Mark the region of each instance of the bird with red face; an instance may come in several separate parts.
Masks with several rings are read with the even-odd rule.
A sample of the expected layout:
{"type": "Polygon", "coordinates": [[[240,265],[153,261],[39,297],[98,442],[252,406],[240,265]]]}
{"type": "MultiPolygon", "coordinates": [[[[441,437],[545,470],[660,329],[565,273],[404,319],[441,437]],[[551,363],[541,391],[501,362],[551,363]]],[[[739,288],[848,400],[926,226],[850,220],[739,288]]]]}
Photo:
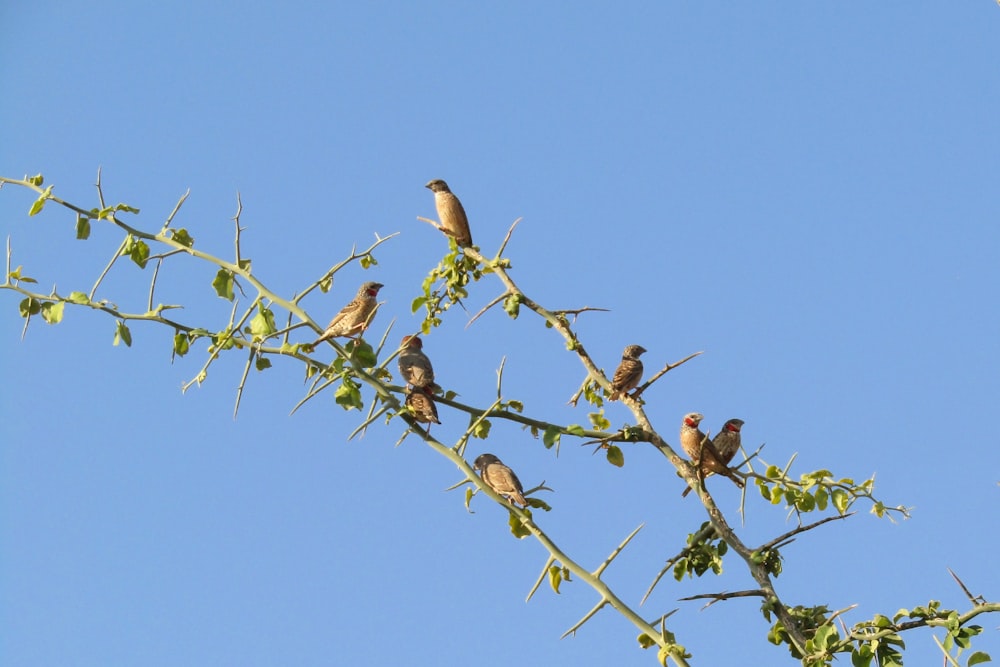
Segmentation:
{"type": "MultiPolygon", "coordinates": [[[[728,465],[739,451],[741,444],[741,438],[740,434],[744,421],[734,418],[727,421],[712,440],[712,445],[714,453],[706,449],[702,454],[702,459],[700,467],[700,473],[703,478],[718,472],[727,476],[742,487],[742,481],[734,479],[728,465]]],[[[688,486],[682,494],[682,498],[688,495],[692,489],[688,486]]]]}
{"type": "Polygon", "coordinates": [[[455,239],[458,246],[463,248],[472,246],[472,240],[467,216],[459,199],[453,194],[444,180],[435,179],[428,182],[425,186],[434,193],[435,203],[442,231],[455,239]]]}
{"type": "Polygon", "coordinates": [[[639,345],[629,345],[623,350],[622,358],[611,380],[612,392],[609,397],[609,401],[617,401],[622,394],[626,394],[638,385],[642,377],[643,371],[643,365],[639,357],[647,350],[639,345]]]}
{"type": "Polygon", "coordinates": [[[376,282],[370,281],[364,283],[360,288],[357,295],[330,321],[323,334],[310,346],[314,347],[325,340],[338,337],[357,337],[366,330],[377,306],[377,295],[383,285],[376,282]]]}
{"type": "Polygon", "coordinates": [[[507,498],[510,502],[524,506],[528,504],[523,494],[523,487],[515,473],[507,466],[502,463],[498,457],[489,453],[484,453],[475,460],[473,467],[480,475],[483,481],[497,494],[507,498]]]}

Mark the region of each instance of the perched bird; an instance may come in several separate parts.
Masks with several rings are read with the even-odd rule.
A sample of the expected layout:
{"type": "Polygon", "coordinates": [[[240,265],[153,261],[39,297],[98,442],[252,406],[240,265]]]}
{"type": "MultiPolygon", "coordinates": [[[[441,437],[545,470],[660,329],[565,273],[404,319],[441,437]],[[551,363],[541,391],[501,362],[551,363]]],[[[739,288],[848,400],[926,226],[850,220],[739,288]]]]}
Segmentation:
{"type": "Polygon", "coordinates": [[[455,238],[457,245],[464,248],[473,245],[467,216],[460,201],[450,190],[446,182],[440,179],[435,179],[428,182],[425,186],[434,193],[436,207],[440,223],[445,233],[455,238]]]}
{"type": "MultiPolygon", "coordinates": [[[[744,484],[728,467],[714,445],[700,429],[699,425],[704,416],[699,413],[689,413],[684,416],[680,432],[680,440],[681,446],[692,462],[698,466],[699,475],[703,477],[710,473],[718,473],[728,477],[741,488],[744,484]]],[[[738,446],[733,451],[734,456],[738,446]]],[[[732,446],[729,442],[727,446],[732,446]]],[[[731,460],[732,456],[726,461],[731,460]]]]}
{"type": "Polygon", "coordinates": [[[523,494],[523,487],[517,476],[509,467],[505,465],[494,454],[484,453],[475,460],[473,468],[480,474],[483,481],[497,494],[506,497],[509,501],[522,506],[528,506],[523,494]]]}
{"type": "MultiPolygon", "coordinates": [[[[714,465],[719,463],[728,470],[728,465],[739,451],[741,443],[740,430],[745,421],[739,419],[730,419],[723,426],[719,433],[713,438],[712,442],[715,452],[719,457],[717,461],[712,455],[704,456],[700,467],[701,477],[706,477],[718,471],[714,465]]],[[[682,494],[683,498],[692,490],[689,486],[682,494]]]]}
{"type": "Polygon", "coordinates": [[[628,345],[623,352],[621,361],[616,370],[611,381],[613,392],[609,397],[609,401],[616,401],[622,393],[627,393],[638,385],[643,373],[643,365],[639,358],[647,350],[638,345],[628,345]]]}
{"type": "Polygon", "coordinates": [[[330,322],[324,332],[312,345],[313,347],[326,340],[337,337],[352,337],[361,334],[367,327],[377,305],[377,295],[383,284],[369,281],[362,285],[354,299],[345,306],[330,322]]]}
{"type": "Polygon", "coordinates": [[[409,386],[419,389],[428,388],[433,391],[436,387],[434,380],[434,372],[430,360],[422,350],[422,340],[417,336],[403,336],[401,344],[402,350],[398,357],[398,364],[402,377],[409,386]]]}
{"type": "Polygon", "coordinates": [[[414,419],[419,422],[428,424],[435,423],[440,424],[437,410],[435,402],[429,393],[418,387],[406,395],[405,404],[412,411],[414,419]]]}

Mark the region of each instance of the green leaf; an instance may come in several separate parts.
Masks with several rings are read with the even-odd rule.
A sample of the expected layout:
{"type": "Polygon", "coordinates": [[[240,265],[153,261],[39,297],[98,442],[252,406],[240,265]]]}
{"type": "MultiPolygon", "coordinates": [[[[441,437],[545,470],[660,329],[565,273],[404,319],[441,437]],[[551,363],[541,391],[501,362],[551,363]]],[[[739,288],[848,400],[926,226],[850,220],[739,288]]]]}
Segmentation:
{"type": "Polygon", "coordinates": [[[624,457],[620,448],[614,445],[610,445],[607,450],[606,454],[608,462],[617,467],[623,467],[624,463],[624,457]]]}
{"type": "Polygon", "coordinates": [[[377,364],[377,357],[371,345],[364,341],[359,339],[348,343],[346,347],[354,362],[364,368],[374,368],[377,364]]]}
{"type": "Polygon", "coordinates": [[[250,275],[252,266],[252,259],[240,259],[238,262],[238,267],[243,271],[250,275]]]}
{"type": "Polygon", "coordinates": [[[194,238],[183,228],[174,230],[170,230],[171,239],[185,247],[191,248],[194,244],[194,238]]]}
{"type": "Polygon", "coordinates": [[[562,581],[562,568],[556,565],[552,565],[548,571],[550,585],[556,594],[559,594],[559,588],[562,581]]]}
{"type": "Polygon", "coordinates": [[[41,305],[41,317],[49,324],[58,324],[62,320],[65,303],[63,302],[48,302],[41,305]]]}
{"type": "Polygon", "coordinates": [[[491,426],[490,420],[483,419],[476,426],[471,436],[478,439],[488,439],[491,426]]]}
{"type": "Polygon", "coordinates": [[[835,489],[832,494],[832,499],[834,506],[841,515],[845,514],[848,508],[849,502],[849,497],[846,491],[842,489],[835,489]]]}
{"type": "Polygon", "coordinates": [[[76,239],[81,240],[85,240],[89,238],[91,231],[91,225],[90,220],[88,217],[81,214],[77,214],[76,229],[76,239]]]}
{"type": "Polygon", "coordinates": [[[53,187],[51,184],[43,192],[39,197],[32,205],[28,212],[29,217],[34,216],[40,212],[43,208],[52,191],[53,187]]]}
{"type": "Polygon", "coordinates": [[[516,319],[519,314],[519,310],[521,299],[520,295],[516,294],[509,294],[504,301],[504,308],[505,310],[511,318],[516,319]]]}
{"type": "Polygon", "coordinates": [[[532,497],[527,497],[526,500],[529,507],[541,509],[544,511],[551,511],[551,506],[544,501],[538,498],[532,497]]]}
{"type": "Polygon", "coordinates": [[[411,304],[411,312],[415,313],[426,303],[428,299],[422,296],[414,299],[411,304]]]}
{"type": "Polygon", "coordinates": [[[43,174],[39,173],[39,174],[27,178],[27,181],[31,184],[35,186],[39,186],[39,187],[43,184],[44,180],[43,174]]]}
{"type": "Polygon", "coordinates": [[[567,426],[565,430],[569,434],[581,437],[585,435],[585,429],[580,425],[576,424],[572,424],[567,426]]]}
{"type": "Polygon", "coordinates": [[[133,262],[137,264],[141,268],[145,268],[150,252],[148,245],[142,239],[135,239],[134,243],[131,244],[129,255],[133,262]]]}
{"type": "Polygon", "coordinates": [[[852,662],[852,667],[870,667],[873,657],[874,657],[871,649],[869,645],[863,645],[852,652],[851,658],[852,662]]]}
{"type": "Polygon", "coordinates": [[[8,274],[10,280],[23,282],[26,283],[36,283],[38,282],[34,279],[26,276],[22,276],[22,268],[24,268],[20,265],[8,274]]]}
{"type": "Polygon", "coordinates": [[[523,539],[523,538],[531,535],[530,530],[526,527],[524,525],[518,516],[513,513],[515,512],[509,511],[509,524],[512,534],[519,539],[523,539]]]}
{"type": "Polygon", "coordinates": [[[359,387],[351,378],[345,377],[341,385],[335,392],[335,402],[346,410],[357,409],[362,409],[363,405],[361,398],[359,387]]]}
{"type": "Polygon", "coordinates": [[[542,437],[544,446],[548,449],[552,448],[554,445],[558,444],[561,438],[561,430],[555,426],[548,426],[544,432],[542,437]]]}
{"type": "Polygon", "coordinates": [[[187,334],[180,332],[174,335],[174,351],[177,355],[182,356],[188,354],[190,342],[187,334]]]}
{"type": "Polygon", "coordinates": [[[656,645],[656,642],[646,634],[644,633],[638,636],[637,640],[640,645],[641,649],[647,649],[651,647],[656,645]]]}
{"type": "Polygon", "coordinates": [[[259,303],[258,312],[251,320],[250,325],[250,332],[255,340],[261,340],[271,335],[277,330],[275,324],[274,315],[272,311],[259,303]]]}
{"type": "Polygon", "coordinates": [[[367,269],[374,265],[377,265],[377,261],[373,256],[369,254],[361,257],[359,261],[360,264],[363,269],[367,269]]]}
{"type": "Polygon", "coordinates": [[[990,655],[986,653],[981,651],[977,651],[970,656],[967,662],[967,667],[972,667],[975,665],[984,663],[992,661],[990,655]]]}
{"type": "Polygon", "coordinates": [[[123,203],[119,203],[114,207],[114,211],[120,211],[129,213],[136,214],[140,213],[140,209],[132,207],[128,205],[123,203]]]}
{"type": "Polygon", "coordinates": [[[271,367],[272,365],[270,360],[266,357],[262,356],[258,356],[255,363],[256,368],[258,371],[262,371],[271,367]]]}
{"type": "Polygon", "coordinates": [[[124,342],[127,347],[131,347],[132,339],[130,331],[124,321],[118,320],[116,322],[116,330],[113,341],[113,346],[118,346],[120,342],[124,342]]]}
{"type": "Polygon", "coordinates": [[[506,404],[509,409],[519,413],[523,413],[523,402],[516,400],[511,400],[506,404]]]}
{"type": "Polygon", "coordinates": [[[234,297],[233,287],[234,283],[233,274],[226,269],[220,269],[217,273],[212,283],[217,295],[229,301],[233,301],[234,297]]]}
{"type": "Polygon", "coordinates": [[[88,295],[82,292],[74,291],[69,295],[68,300],[75,304],[86,304],[90,303],[90,299],[88,295]]]}
{"type": "Polygon", "coordinates": [[[19,305],[19,312],[22,318],[26,318],[30,316],[38,314],[40,312],[41,306],[40,302],[33,298],[29,297],[22,300],[19,305]]]}

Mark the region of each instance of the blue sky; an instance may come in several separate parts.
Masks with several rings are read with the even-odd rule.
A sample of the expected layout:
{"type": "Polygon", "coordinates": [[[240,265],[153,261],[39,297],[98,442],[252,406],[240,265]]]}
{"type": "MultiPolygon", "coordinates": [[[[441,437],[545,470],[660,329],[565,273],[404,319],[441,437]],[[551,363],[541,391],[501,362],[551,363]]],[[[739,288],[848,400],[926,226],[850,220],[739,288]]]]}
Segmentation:
{"type": "MultiPolygon", "coordinates": [[[[655,427],[674,440],[683,413],[700,410],[713,431],[728,417],[743,417],[745,444],[767,443],[761,458],[781,465],[797,452],[797,473],[822,468],[859,480],[876,473],[878,498],[916,508],[911,520],[895,525],[864,513],[801,537],[787,548],[778,590],[791,604],[859,605],[848,624],[936,599],[963,610],[968,603],[946,570],[952,568],[975,593],[998,599],[994,552],[1000,461],[994,423],[998,404],[1000,246],[1000,6],[984,0],[966,3],[636,3],[568,8],[529,3],[315,3],[236,9],[193,3],[23,3],[0,8],[0,175],[43,174],[59,196],[90,208],[98,166],[107,200],[141,207],[138,223],[155,231],[188,187],[192,192],[177,219],[205,250],[229,254],[237,190],[243,200],[243,247],[259,279],[289,296],[376,234],[401,233],[377,252],[377,267],[345,269],[329,294],[311,294],[304,304],[319,322],[331,317],[367,278],[386,284],[376,329],[396,319],[393,341],[418,322],[408,306],[445,249],[441,237],[415,217],[435,215],[427,180],[444,177],[466,205],[477,244],[491,255],[515,218],[524,217],[508,248],[514,277],[531,297],[552,308],[607,307],[577,323],[586,348],[610,371],[629,342],[647,347],[647,369],[705,351],[654,385],[644,396],[655,427]]],[[[16,294],[0,294],[0,366],[3,370],[0,487],[0,662],[13,665],[379,665],[402,660],[412,664],[654,664],[624,619],[605,611],[572,638],[558,639],[597,599],[579,582],[523,600],[547,556],[537,544],[510,536],[504,510],[477,497],[468,514],[453,466],[393,425],[345,443],[358,420],[323,395],[289,417],[304,392],[300,367],[284,362],[250,380],[237,421],[230,415],[244,359],[232,355],[214,365],[204,386],[180,393],[204,362],[204,346],[171,364],[169,331],[134,325],[132,348],[112,347],[112,319],[69,307],[59,327],[34,320],[23,342],[16,294]]],[[[646,526],[605,577],[627,601],[637,602],[656,573],[706,517],[664,460],[646,447],[626,448],[623,470],[567,440],[558,458],[517,426],[496,421],[490,441],[470,444],[469,455],[493,451],[530,486],[546,481],[554,510],[538,519],[565,551],[594,568],[637,525],[646,526]]],[[[513,322],[497,309],[469,327],[457,309],[425,342],[441,383],[472,404],[487,406],[495,395],[495,370],[505,356],[504,394],[524,402],[528,414],[559,423],[586,422],[586,410],[565,405],[584,373],[558,337],[527,314],[513,322]]],[[[756,601],[734,600],[703,609],[683,595],[753,587],[741,564],[731,559],[721,577],[662,583],[641,611],[651,619],[679,607],[669,625],[699,664],[791,664],[784,649],[768,645],[756,601]]],[[[120,239],[99,225],[86,243],[74,239],[72,217],[53,206],[28,220],[29,194],[9,187],[0,192],[0,224],[25,272],[63,293],[88,290],[120,239]]],[[[158,301],[186,304],[185,321],[222,327],[230,306],[213,295],[210,268],[182,261],[162,271],[158,301]]],[[[129,310],[143,310],[150,272],[121,264],[100,292],[129,310]]],[[[749,494],[743,537],[760,543],[791,528],[783,513],[749,494]]],[[[929,633],[906,636],[911,664],[941,664],[929,633]]],[[[437,436],[452,441],[466,428],[463,414],[443,409],[437,436]]],[[[475,286],[468,305],[473,313],[501,291],[488,278],[475,286]]],[[[717,480],[710,488],[735,522],[739,493],[717,480]]],[[[1000,655],[997,619],[986,618],[978,648],[1000,655]]],[[[616,427],[631,416],[614,404],[606,412],[616,427]]]]}

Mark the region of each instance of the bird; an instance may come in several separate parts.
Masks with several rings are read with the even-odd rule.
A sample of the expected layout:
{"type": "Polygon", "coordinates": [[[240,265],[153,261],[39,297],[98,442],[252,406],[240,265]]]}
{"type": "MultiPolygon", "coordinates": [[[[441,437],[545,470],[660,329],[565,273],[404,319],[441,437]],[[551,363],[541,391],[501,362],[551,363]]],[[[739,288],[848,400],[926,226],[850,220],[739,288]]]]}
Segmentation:
{"type": "Polygon", "coordinates": [[[401,344],[401,351],[398,357],[398,367],[403,378],[410,387],[419,389],[428,388],[434,391],[437,386],[434,382],[434,371],[430,360],[422,350],[423,343],[419,336],[408,336],[403,337],[401,344]]]}
{"type": "Polygon", "coordinates": [[[503,496],[513,503],[518,504],[524,507],[528,504],[523,494],[523,487],[515,473],[507,466],[502,463],[498,457],[489,453],[485,453],[475,459],[473,467],[480,475],[485,484],[491,488],[497,494],[503,496]]]}
{"type": "MultiPolygon", "coordinates": [[[[741,488],[745,485],[722,461],[722,457],[718,452],[714,445],[700,429],[699,424],[703,419],[703,415],[695,412],[686,414],[683,419],[680,434],[680,440],[681,446],[690,459],[698,466],[699,476],[703,477],[712,472],[724,475],[728,477],[741,488]]],[[[733,449],[734,456],[737,449],[733,449]]]]}
{"type": "Polygon", "coordinates": [[[434,423],[440,424],[440,422],[435,402],[429,393],[425,389],[417,388],[406,395],[405,404],[411,411],[415,420],[421,423],[431,424],[434,423]]]}
{"type": "MultiPolygon", "coordinates": [[[[712,465],[720,462],[728,471],[728,465],[739,451],[741,444],[740,430],[745,422],[743,420],[734,418],[727,421],[719,432],[712,440],[712,445],[719,458],[717,462],[712,456],[704,457],[700,469],[702,477],[706,477],[718,471],[712,465]]],[[[687,486],[681,496],[686,497],[692,489],[687,486]]]]}
{"type": "Polygon", "coordinates": [[[435,203],[441,227],[444,232],[455,239],[458,246],[465,248],[473,245],[467,216],[459,199],[450,190],[446,182],[440,179],[433,179],[424,186],[434,193],[435,203]]]}
{"type": "Polygon", "coordinates": [[[623,352],[621,361],[616,370],[611,381],[612,392],[609,397],[609,401],[616,401],[622,393],[626,393],[638,385],[643,373],[643,364],[638,358],[648,350],[638,345],[628,345],[623,352]]]}
{"type": "Polygon", "coordinates": [[[374,313],[377,303],[377,296],[379,291],[384,285],[370,280],[361,285],[357,294],[330,322],[323,333],[310,347],[314,347],[323,341],[337,337],[352,337],[361,334],[367,327],[374,313]]]}

